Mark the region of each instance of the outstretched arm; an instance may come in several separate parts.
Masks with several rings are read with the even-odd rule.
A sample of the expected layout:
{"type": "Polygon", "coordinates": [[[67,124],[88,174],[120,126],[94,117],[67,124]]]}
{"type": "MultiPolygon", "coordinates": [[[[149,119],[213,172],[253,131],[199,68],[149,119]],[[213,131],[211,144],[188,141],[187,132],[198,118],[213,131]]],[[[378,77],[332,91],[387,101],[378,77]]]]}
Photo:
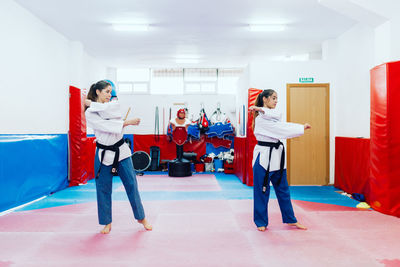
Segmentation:
{"type": "Polygon", "coordinates": [[[305,130],[312,127],[307,123],[303,125],[303,124],[270,120],[261,120],[257,122],[255,129],[255,134],[258,134],[267,136],[278,139],[287,139],[297,137],[303,135],[305,130]]]}
{"type": "Polygon", "coordinates": [[[102,118],[107,119],[118,119],[122,117],[120,104],[117,101],[102,103],[95,102],[88,99],[85,99],[85,106],[88,107],[89,112],[98,112],[98,113],[102,118]]]}

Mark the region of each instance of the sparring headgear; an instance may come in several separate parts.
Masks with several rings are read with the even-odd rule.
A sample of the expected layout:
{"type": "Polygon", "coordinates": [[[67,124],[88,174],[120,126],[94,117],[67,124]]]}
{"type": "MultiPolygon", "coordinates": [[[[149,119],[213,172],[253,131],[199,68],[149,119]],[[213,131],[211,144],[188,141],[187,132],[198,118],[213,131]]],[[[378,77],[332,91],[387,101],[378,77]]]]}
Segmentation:
{"type": "Polygon", "coordinates": [[[182,108],[178,110],[177,113],[177,117],[181,119],[183,119],[185,117],[186,113],[185,114],[185,109],[182,108]],[[181,116],[179,115],[183,114],[183,118],[181,118],[181,116]]]}
{"type": "Polygon", "coordinates": [[[110,101],[114,99],[112,98],[116,98],[117,96],[115,89],[112,89],[110,101]]]}

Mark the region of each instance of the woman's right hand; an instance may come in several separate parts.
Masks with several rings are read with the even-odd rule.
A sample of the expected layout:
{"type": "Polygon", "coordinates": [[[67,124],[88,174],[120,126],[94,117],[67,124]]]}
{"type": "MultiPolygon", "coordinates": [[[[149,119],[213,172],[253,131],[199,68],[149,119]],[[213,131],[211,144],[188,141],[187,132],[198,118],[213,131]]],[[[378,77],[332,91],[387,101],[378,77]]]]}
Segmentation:
{"type": "Polygon", "coordinates": [[[139,125],[140,123],[140,118],[133,118],[135,119],[131,119],[132,123],[131,125],[139,125]]]}
{"type": "Polygon", "coordinates": [[[311,129],[311,125],[307,123],[305,123],[304,126],[304,130],[311,129]]]}
{"type": "Polygon", "coordinates": [[[124,126],[133,125],[139,125],[140,123],[140,119],[138,118],[134,118],[133,119],[125,120],[124,125],[124,126]]]}

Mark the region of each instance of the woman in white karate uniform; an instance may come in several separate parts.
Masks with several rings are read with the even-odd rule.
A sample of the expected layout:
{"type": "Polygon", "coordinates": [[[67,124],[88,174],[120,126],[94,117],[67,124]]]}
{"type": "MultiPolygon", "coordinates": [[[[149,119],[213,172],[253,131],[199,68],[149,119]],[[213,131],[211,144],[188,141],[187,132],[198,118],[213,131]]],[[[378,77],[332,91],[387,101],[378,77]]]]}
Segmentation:
{"type": "Polygon", "coordinates": [[[131,158],[131,151],[128,145],[124,142],[122,132],[124,127],[131,125],[138,125],[141,120],[137,118],[123,121],[120,106],[118,102],[110,102],[112,89],[111,84],[106,81],[99,81],[91,86],[85,103],[87,107],[85,114],[88,126],[92,128],[96,137],[96,145],[97,147],[95,161],[96,187],[99,223],[105,227],[100,232],[107,235],[111,230],[112,217],[111,210],[111,200],[113,176],[118,172],[124,186],[134,214],[135,219],[144,226],[146,230],[152,230],[152,226],[147,222],[139,193],[135,174],[131,158]]]}
{"type": "Polygon", "coordinates": [[[257,144],[254,149],[253,155],[254,203],[254,221],[259,231],[265,231],[268,225],[268,205],[270,190],[270,181],[274,187],[280,208],[283,222],[301,229],[306,229],[306,227],[300,224],[297,220],[294,214],[291,202],[284,161],[285,159],[284,146],[280,139],[286,139],[300,136],[304,134],[304,130],[312,128],[309,124],[301,124],[285,122],[281,122],[281,113],[276,112],[275,109],[277,102],[277,93],[271,88],[260,93],[257,98],[254,106],[249,107],[249,111],[255,111],[253,124],[254,130],[254,134],[257,140],[257,144]]]}

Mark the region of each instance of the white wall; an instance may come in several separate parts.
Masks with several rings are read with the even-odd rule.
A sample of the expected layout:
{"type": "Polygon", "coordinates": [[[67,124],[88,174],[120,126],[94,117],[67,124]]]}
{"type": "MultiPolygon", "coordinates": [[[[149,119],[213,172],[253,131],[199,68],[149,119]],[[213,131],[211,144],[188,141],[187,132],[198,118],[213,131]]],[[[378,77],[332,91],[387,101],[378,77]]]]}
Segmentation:
{"type": "Polygon", "coordinates": [[[42,133],[66,133],[68,129],[68,87],[71,83],[79,87],[87,83],[86,77],[98,78],[91,73],[98,73],[100,67],[91,70],[93,61],[84,51],[82,45],[70,41],[37,18],[29,12],[11,0],[1,0],[0,7],[2,14],[0,18],[0,33],[2,37],[0,44],[0,75],[1,81],[0,85],[2,96],[4,100],[0,106],[0,134],[25,133],[29,134],[42,133]]]}
{"type": "Polygon", "coordinates": [[[399,61],[400,59],[400,20],[399,16],[397,16],[390,20],[391,26],[391,31],[390,40],[392,44],[391,47],[391,56],[390,61],[399,61]]]}
{"type": "Polygon", "coordinates": [[[82,79],[82,83],[77,87],[80,88],[84,88],[88,90],[89,90],[91,85],[97,81],[107,79],[114,80],[116,80],[109,77],[108,74],[107,70],[106,63],[100,61],[91,56],[84,52],[83,57],[83,64],[84,68],[83,70],[84,78],[82,79]]]}
{"type": "Polygon", "coordinates": [[[200,104],[204,102],[204,108],[209,119],[217,107],[219,101],[221,110],[223,112],[229,117],[233,125],[236,125],[235,109],[236,101],[236,95],[216,95],[212,94],[208,95],[145,95],[119,94],[118,96],[119,102],[122,104],[124,115],[130,106],[131,110],[128,117],[131,118],[136,117],[141,118],[141,122],[139,126],[129,126],[123,133],[148,134],[154,134],[155,124],[155,110],[157,106],[159,110],[159,128],[160,134],[163,134],[163,121],[164,123],[164,133],[166,133],[169,119],[169,109],[172,108],[171,117],[175,118],[178,109],[185,106],[179,105],[174,105],[174,103],[186,103],[189,111],[189,120],[192,114],[195,121],[199,118],[200,104]]]}
{"type": "Polygon", "coordinates": [[[2,101],[0,108],[1,115],[0,133],[50,133],[65,132],[67,123],[68,101],[68,95],[65,88],[68,83],[69,70],[68,66],[69,44],[67,39],[55,32],[49,27],[11,0],[0,1],[0,8],[3,12],[0,18],[0,32],[2,39],[0,46],[0,59],[1,86],[2,96],[9,101],[2,101]]]}
{"type": "Polygon", "coordinates": [[[400,59],[400,33],[399,35],[400,29],[400,17],[399,19],[398,16],[393,18],[386,24],[390,24],[390,26],[388,26],[390,33],[389,35],[385,36],[384,37],[382,41],[382,42],[387,41],[385,42],[390,43],[390,56],[388,61],[399,61],[400,59]]]}
{"type": "Polygon", "coordinates": [[[393,43],[389,42],[391,34],[391,25],[390,21],[388,21],[384,23],[375,28],[374,44],[375,48],[375,52],[374,65],[377,65],[390,61],[391,56],[392,44],[393,43]]]}
{"type": "Polygon", "coordinates": [[[334,101],[334,114],[336,122],[334,135],[338,136],[357,137],[365,137],[369,138],[370,114],[370,77],[369,73],[370,69],[374,67],[374,29],[369,27],[358,24],[335,40],[331,40],[329,45],[324,46],[324,57],[331,71],[335,76],[336,81],[334,101]]]}
{"type": "Polygon", "coordinates": [[[247,116],[247,91],[250,87],[249,66],[245,67],[243,73],[239,79],[238,82],[236,102],[236,122],[237,120],[236,135],[239,136],[246,136],[246,122],[243,118],[243,105],[245,106],[246,118],[247,116]]]}

